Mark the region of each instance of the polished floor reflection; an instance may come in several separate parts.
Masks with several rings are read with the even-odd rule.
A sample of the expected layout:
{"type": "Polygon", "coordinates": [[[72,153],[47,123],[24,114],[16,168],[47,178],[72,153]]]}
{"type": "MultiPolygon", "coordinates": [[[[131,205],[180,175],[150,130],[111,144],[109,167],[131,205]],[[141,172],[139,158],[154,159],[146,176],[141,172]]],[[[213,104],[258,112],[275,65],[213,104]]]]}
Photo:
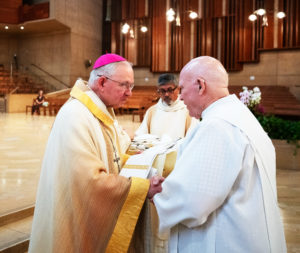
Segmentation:
{"type": "Polygon", "coordinates": [[[23,113],[24,114],[0,114],[0,193],[0,215],[12,211],[16,209],[25,207],[33,204],[34,202],[41,164],[46,142],[55,118],[47,116],[44,117],[27,115],[23,113]]]}
{"type": "MultiPolygon", "coordinates": [[[[35,116],[27,115],[23,114],[0,114],[0,216],[9,212],[33,205],[35,201],[35,197],[43,155],[48,137],[55,118],[48,116],[35,116]]],[[[300,171],[286,170],[279,170],[277,173],[278,196],[279,204],[285,228],[286,237],[288,245],[288,252],[300,252],[300,171]]],[[[131,115],[123,115],[118,117],[120,123],[126,131],[128,131],[131,136],[139,125],[138,118],[133,123],[131,115]]],[[[31,218],[25,219],[25,224],[19,226],[26,227],[27,234],[30,230],[31,218]]],[[[6,236],[10,238],[13,229],[9,229],[11,225],[7,225],[1,229],[7,231],[6,236]]]]}

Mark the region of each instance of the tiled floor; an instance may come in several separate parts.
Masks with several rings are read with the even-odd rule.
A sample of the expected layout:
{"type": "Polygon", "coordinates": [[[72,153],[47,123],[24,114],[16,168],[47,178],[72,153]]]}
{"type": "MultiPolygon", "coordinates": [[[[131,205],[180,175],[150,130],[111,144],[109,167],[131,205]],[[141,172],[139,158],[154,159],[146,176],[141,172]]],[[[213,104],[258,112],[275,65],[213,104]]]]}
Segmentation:
{"type": "MultiPolygon", "coordinates": [[[[48,136],[55,118],[47,116],[35,116],[27,115],[23,114],[0,114],[0,216],[8,212],[32,205],[34,204],[37,186],[43,154],[48,136]]],[[[288,252],[300,252],[300,171],[284,170],[279,170],[277,174],[278,197],[285,228],[286,238],[288,245],[288,252]]],[[[31,216],[16,223],[13,223],[0,227],[0,242],[5,239],[12,240],[28,237],[31,225],[31,216]]],[[[120,124],[132,135],[139,125],[138,118],[133,122],[131,116],[128,115],[118,116],[120,124]]]]}
{"type": "Polygon", "coordinates": [[[34,202],[35,196],[43,154],[48,136],[50,132],[54,117],[34,116],[23,114],[0,114],[0,193],[0,215],[14,210],[20,208],[32,205],[34,202]]]}
{"type": "MultiPolygon", "coordinates": [[[[47,116],[35,116],[27,115],[23,113],[19,114],[2,114],[0,116],[0,201],[0,216],[8,212],[34,204],[35,197],[43,155],[48,137],[55,117],[47,116]]],[[[120,123],[126,131],[132,135],[139,124],[137,119],[133,123],[130,115],[123,115],[118,117],[120,123]]]]}
{"type": "Polygon", "coordinates": [[[278,170],[277,173],[277,185],[278,199],[279,205],[281,212],[285,230],[285,234],[289,253],[295,252],[300,253],[300,171],[286,170],[278,170]]]}

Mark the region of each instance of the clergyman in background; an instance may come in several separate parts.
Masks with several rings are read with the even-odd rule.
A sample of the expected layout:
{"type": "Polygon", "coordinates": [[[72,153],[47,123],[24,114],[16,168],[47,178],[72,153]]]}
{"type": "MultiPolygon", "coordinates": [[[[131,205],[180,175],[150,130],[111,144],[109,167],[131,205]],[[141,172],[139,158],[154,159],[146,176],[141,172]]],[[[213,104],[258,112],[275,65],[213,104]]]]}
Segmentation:
{"type": "Polygon", "coordinates": [[[196,124],[197,120],[189,115],[188,111],[186,107],[183,102],[179,98],[179,91],[177,83],[174,75],[166,73],[159,76],[158,81],[158,89],[157,91],[160,97],[158,103],[152,106],[147,110],[143,121],[138,129],[136,130],[135,135],[138,136],[142,134],[149,134],[156,135],[161,138],[164,135],[168,135],[174,140],[185,137],[186,133],[196,124]]]}

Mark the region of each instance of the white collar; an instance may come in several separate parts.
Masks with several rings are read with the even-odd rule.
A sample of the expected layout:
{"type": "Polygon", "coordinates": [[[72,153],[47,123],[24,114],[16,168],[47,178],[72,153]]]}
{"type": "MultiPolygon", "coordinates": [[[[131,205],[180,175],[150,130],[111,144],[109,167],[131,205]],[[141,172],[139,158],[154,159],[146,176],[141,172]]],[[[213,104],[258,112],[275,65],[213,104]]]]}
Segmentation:
{"type": "Polygon", "coordinates": [[[184,103],[179,99],[179,96],[171,105],[167,105],[162,99],[159,100],[157,104],[159,109],[163,110],[164,111],[177,111],[182,109],[186,107],[184,103]]]}

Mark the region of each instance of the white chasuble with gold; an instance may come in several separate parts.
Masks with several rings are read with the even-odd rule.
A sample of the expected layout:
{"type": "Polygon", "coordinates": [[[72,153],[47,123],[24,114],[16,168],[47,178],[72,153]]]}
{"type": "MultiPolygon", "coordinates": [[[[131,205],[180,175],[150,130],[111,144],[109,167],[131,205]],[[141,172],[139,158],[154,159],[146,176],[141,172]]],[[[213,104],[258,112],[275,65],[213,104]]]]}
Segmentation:
{"type": "Polygon", "coordinates": [[[58,113],[48,140],[42,167],[38,189],[30,243],[29,252],[92,252],[126,252],[130,249],[133,235],[138,218],[149,188],[149,180],[137,178],[128,179],[118,175],[119,169],[122,165],[122,154],[129,144],[127,135],[123,133],[115,121],[112,109],[107,109],[101,101],[82,81],[78,80],[71,92],[71,97],[58,113]]]}

